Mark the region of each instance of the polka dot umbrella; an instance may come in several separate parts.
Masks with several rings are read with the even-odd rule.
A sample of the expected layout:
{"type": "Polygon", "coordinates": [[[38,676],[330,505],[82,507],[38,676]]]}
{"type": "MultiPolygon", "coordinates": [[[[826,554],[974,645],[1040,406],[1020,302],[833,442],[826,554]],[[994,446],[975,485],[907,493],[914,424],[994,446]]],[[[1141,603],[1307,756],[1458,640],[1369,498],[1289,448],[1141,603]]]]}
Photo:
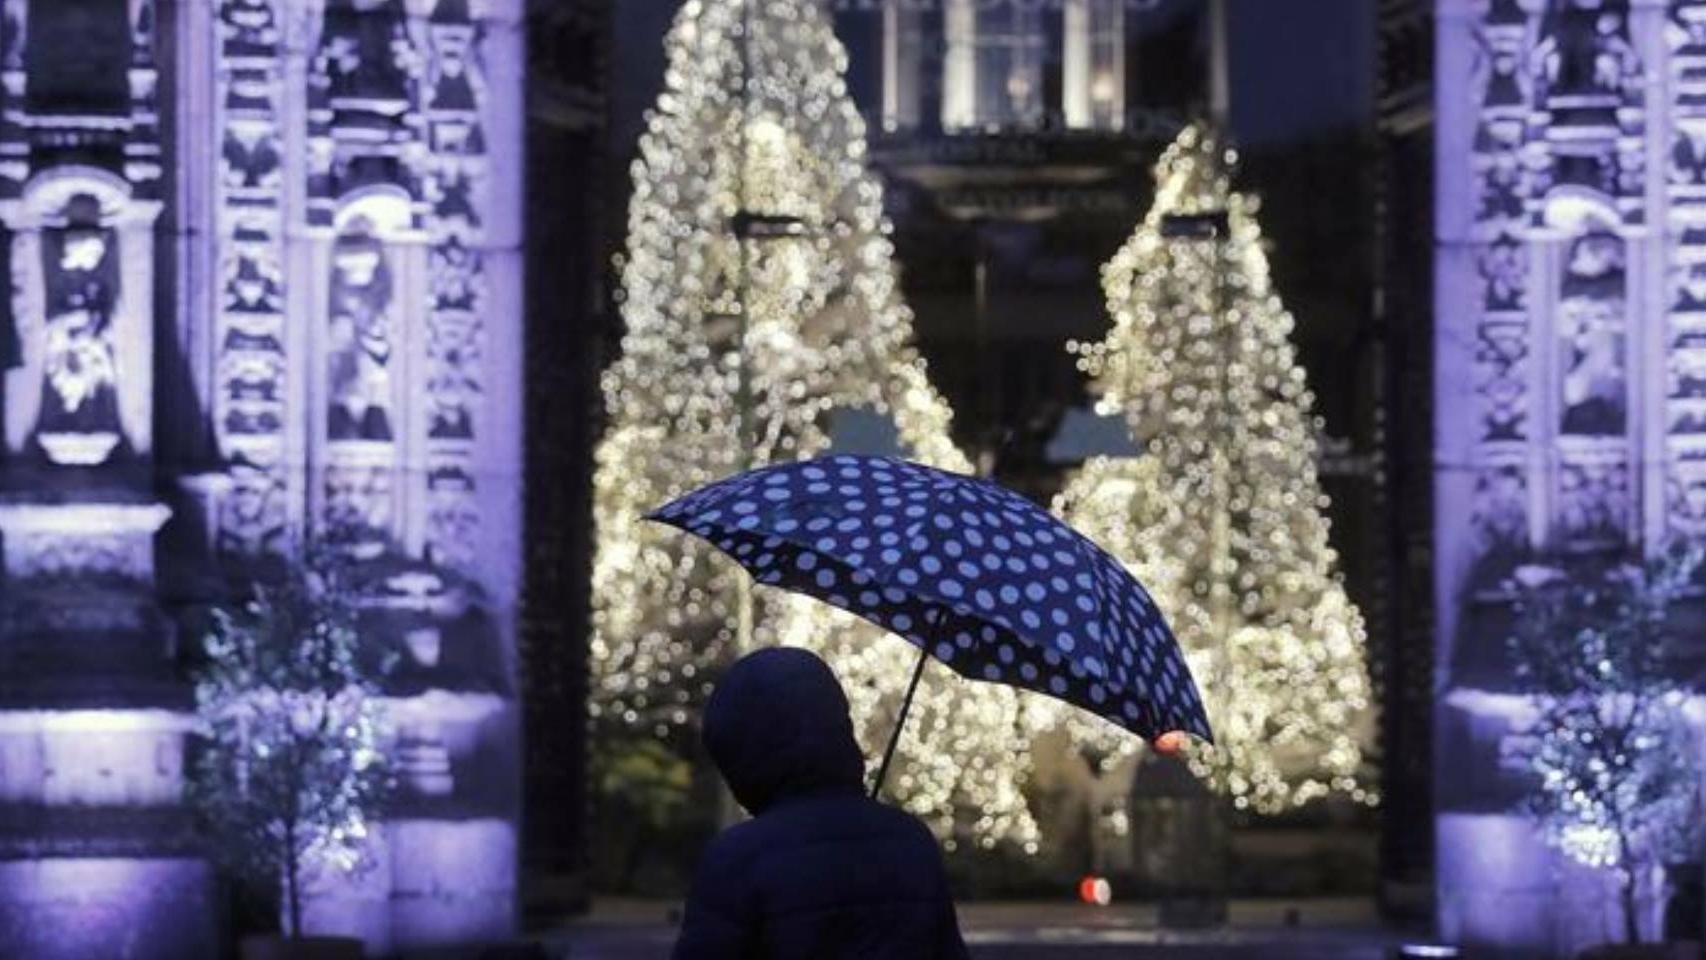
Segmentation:
{"type": "Polygon", "coordinates": [[[1152,741],[1164,737],[1176,742],[1181,731],[1212,739],[1204,708],[1176,640],[1147,592],[1118,561],[1034,503],[992,483],[893,458],[840,455],[757,469],[710,484],[657,510],[650,517],[713,542],[763,584],[807,594],[864,618],[914,643],[922,652],[871,793],[879,791],[919,678],[930,655],[971,679],[1004,683],[1066,700],[1152,741]]]}

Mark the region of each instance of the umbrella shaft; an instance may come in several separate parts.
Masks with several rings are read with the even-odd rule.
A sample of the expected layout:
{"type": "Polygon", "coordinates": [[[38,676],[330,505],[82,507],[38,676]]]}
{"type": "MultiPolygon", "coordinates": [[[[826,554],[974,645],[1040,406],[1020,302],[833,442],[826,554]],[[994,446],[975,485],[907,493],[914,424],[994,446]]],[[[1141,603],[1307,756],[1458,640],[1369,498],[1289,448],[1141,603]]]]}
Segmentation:
{"type": "Polygon", "coordinates": [[[751,581],[743,576],[738,578],[737,594],[736,629],[734,659],[738,659],[752,649],[755,629],[755,601],[751,581]]]}
{"type": "Polygon", "coordinates": [[[905,724],[909,709],[929,655],[926,649],[921,648],[918,660],[900,709],[895,726],[888,743],[874,783],[871,789],[871,798],[875,799],[879,796],[888,769],[905,724]]]}

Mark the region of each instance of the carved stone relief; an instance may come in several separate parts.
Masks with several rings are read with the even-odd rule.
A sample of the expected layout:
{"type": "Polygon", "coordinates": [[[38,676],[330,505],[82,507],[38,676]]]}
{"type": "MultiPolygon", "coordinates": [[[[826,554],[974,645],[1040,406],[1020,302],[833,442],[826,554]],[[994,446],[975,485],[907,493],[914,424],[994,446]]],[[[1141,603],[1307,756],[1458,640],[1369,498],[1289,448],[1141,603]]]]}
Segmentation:
{"type": "Polygon", "coordinates": [[[479,114],[485,95],[484,77],[478,58],[479,27],[468,18],[465,6],[441,1],[428,25],[429,62],[426,77],[432,174],[429,181],[431,251],[429,261],[431,296],[427,337],[428,376],[427,381],[429,473],[425,553],[428,560],[465,572],[473,571],[481,532],[473,458],[483,389],[485,323],[481,319],[487,296],[481,211],[485,186],[485,137],[479,114]]]}
{"type": "Polygon", "coordinates": [[[326,437],[332,442],[351,440],[390,442],[395,439],[392,365],[397,294],[389,253],[369,222],[358,216],[333,244],[328,314],[327,359],[328,406],[326,413],[326,437]]]}
{"type": "Polygon", "coordinates": [[[120,439],[117,397],[117,369],[112,320],[119,293],[118,242],[115,231],[101,222],[100,202],[88,194],[73,195],[58,215],[63,224],[44,229],[41,246],[45,309],[43,354],[44,376],[37,439],[51,460],[66,465],[90,465],[104,462],[120,439]]]}
{"type": "Polygon", "coordinates": [[[1567,245],[1556,318],[1560,347],[1560,434],[1614,438],[1627,431],[1627,377],[1625,347],[1626,285],[1624,241],[1608,231],[1590,231],[1567,245]]]}
{"type": "Polygon", "coordinates": [[[213,412],[215,428],[227,461],[232,486],[220,502],[216,541],[221,553],[250,556],[282,550],[291,540],[286,430],[290,413],[285,318],[286,282],[282,265],[283,240],[281,126],[283,32],[272,0],[224,0],[217,9],[216,97],[219,106],[220,170],[216,221],[221,288],[217,305],[215,344],[218,354],[213,412]]]}

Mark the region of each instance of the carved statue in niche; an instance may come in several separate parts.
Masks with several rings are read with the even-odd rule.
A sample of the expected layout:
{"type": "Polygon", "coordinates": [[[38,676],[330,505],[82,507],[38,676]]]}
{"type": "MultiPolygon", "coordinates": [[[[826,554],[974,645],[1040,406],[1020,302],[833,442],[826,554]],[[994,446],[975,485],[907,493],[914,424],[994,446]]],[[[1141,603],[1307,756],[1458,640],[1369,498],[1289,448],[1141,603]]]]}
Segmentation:
{"type": "Polygon", "coordinates": [[[1625,288],[1625,262],[1623,241],[1607,231],[1596,231],[1577,238],[1568,249],[1558,313],[1563,369],[1561,387],[1562,409],[1560,427],[1562,433],[1585,436],[1621,436],[1626,430],[1626,374],[1624,350],[1625,288]]]}
{"type": "Polygon", "coordinates": [[[117,237],[113,230],[100,224],[99,202],[88,194],[71,197],[64,211],[64,225],[43,230],[42,250],[45,303],[42,404],[37,437],[50,459],[61,464],[90,465],[104,461],[118,441],[121,430],[118,415],[115,353],[112,341],[112,317],[119,291],[117,237]]]}
{"type": "Polygon", "coordinates": [[[357,218],[335,243],[332,253],[328,363],[328,440],[392,441],[391,402],[392,312],[394,308],[393,280],[387,252],[365,218],[357,218]]]}

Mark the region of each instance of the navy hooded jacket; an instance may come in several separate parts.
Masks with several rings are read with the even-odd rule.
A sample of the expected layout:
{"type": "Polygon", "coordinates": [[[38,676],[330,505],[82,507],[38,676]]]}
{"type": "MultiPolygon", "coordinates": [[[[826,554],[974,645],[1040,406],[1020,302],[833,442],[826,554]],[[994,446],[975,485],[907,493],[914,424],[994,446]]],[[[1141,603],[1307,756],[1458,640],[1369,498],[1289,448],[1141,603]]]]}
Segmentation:
{"type": "Polygon", "coordinates": [[[883,958],[887,960],[961,960],[966,957],[938,849],[930,832],[912,816],[864,796],[863,761],[855,741],[846,696],[828,666],[814,654],[795,648],[768,648],[745,656],[728,670],[706,706],[703,731],[705,745],[738,800],[754,817],[722,832],[704,853],[686,909],[674,960],[883,958]]]}

